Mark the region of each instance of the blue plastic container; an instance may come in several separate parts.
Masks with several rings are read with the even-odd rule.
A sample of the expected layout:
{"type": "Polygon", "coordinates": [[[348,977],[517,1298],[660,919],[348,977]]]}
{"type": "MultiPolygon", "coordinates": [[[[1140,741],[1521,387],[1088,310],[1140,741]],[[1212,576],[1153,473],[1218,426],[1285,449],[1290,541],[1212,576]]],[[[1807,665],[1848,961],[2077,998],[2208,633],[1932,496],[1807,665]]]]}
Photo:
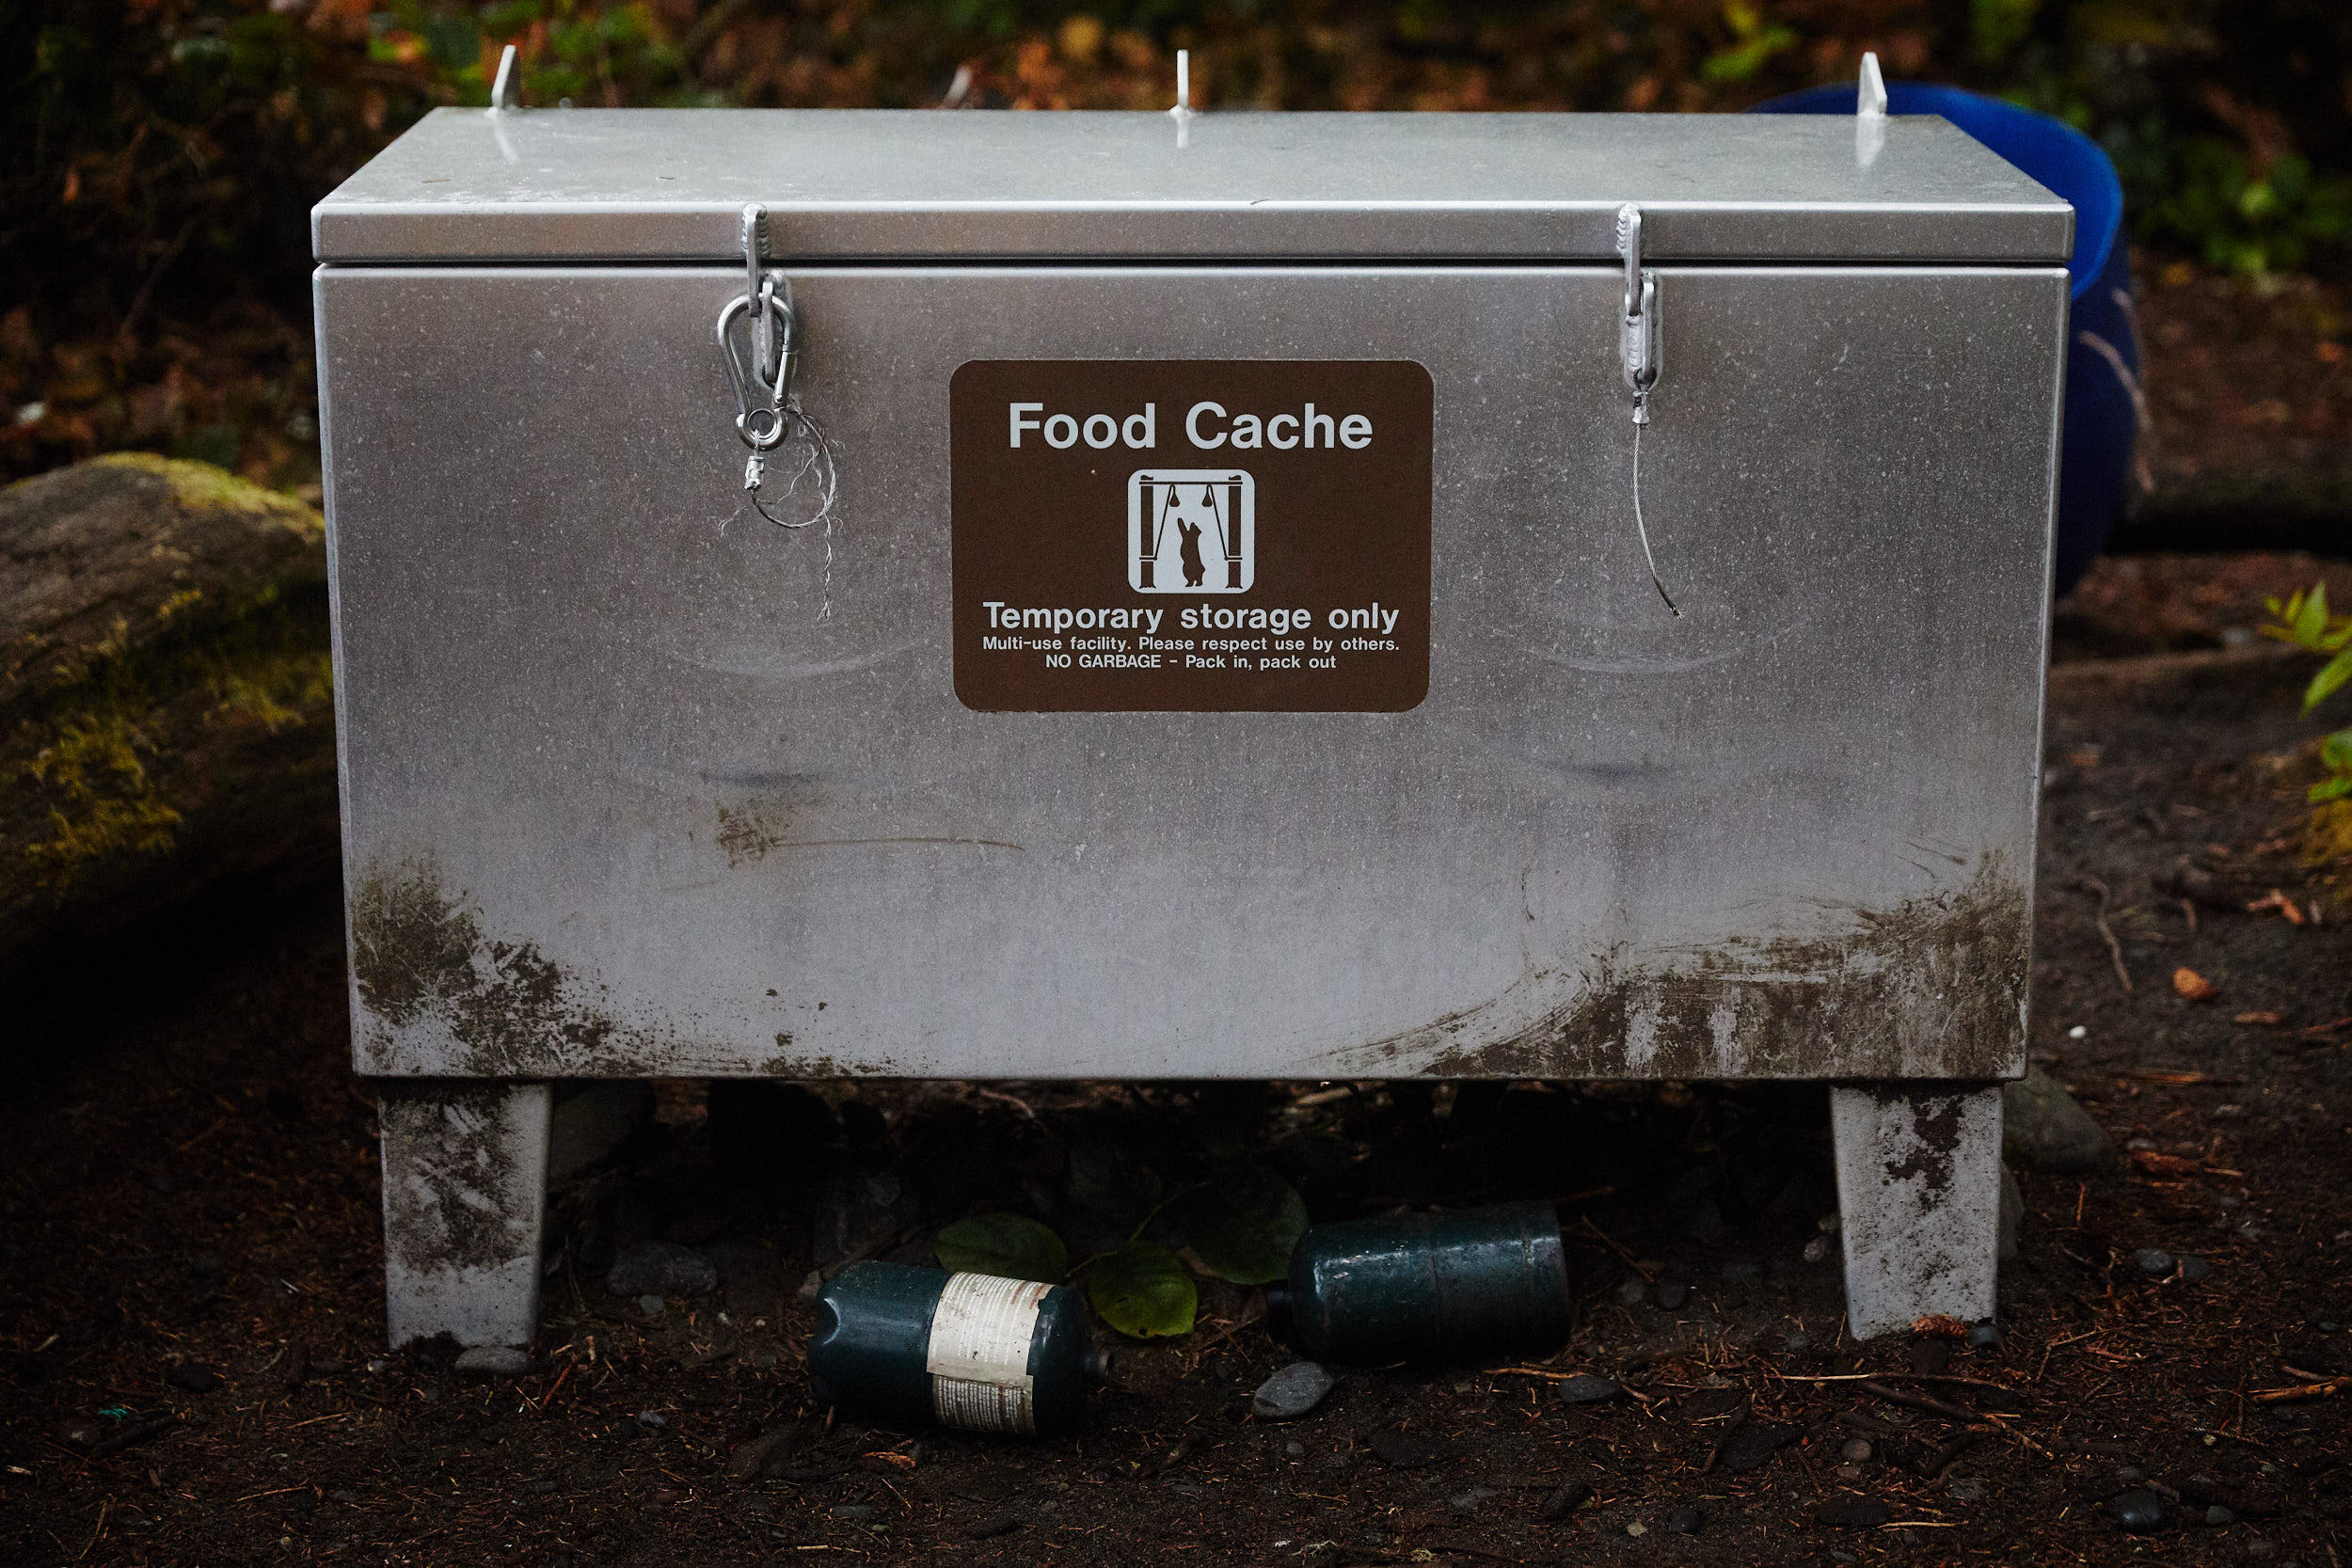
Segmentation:
{"type": "MultiPolygon", "coordinates": [[[[2098,555],[2122,509],[2137,421],[2132,392],[2098,343],[2111,348],[2136,381],[2139,372],[2138,342],[2132,326],[2128,245],[2122,234],[2122,194],[2113,165],[2096,143],[2058,119],[1961,88],[1934,84],[1889,84],[1890,115],[1940,115],[2073,205],[2077,217],[2071,264],[2072,303],[2054,575],[2055,593],[2070,591],[2098,555]]],[[[1856,110],[1856,87],[1848,83],[1811,89],[1756,104],[1752,112],[1851,115],[1856,110]]]]}

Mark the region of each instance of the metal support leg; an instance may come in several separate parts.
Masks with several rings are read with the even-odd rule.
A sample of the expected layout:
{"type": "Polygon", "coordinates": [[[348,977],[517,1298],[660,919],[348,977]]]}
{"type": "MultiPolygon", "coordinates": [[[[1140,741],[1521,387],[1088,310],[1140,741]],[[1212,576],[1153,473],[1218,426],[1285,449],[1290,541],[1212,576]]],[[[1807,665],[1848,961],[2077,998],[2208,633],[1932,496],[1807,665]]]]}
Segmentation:
{"type": "Polygon", "coordinates": [[[392,1346],[446,1333],[464,1346],[528,1346],[535,1336],[551,1091],[548,1084],[387,1079],[377,1083],[383,1158],[388,1326],[392,1346]]]}
{"type": "Polygon", "coordinates": [[[1994,1315],[2001,1174],[2002,1104],[1999,1084],[1920,1083],[1833,1087],[1832,1117],[1845,1260],[1849,1331],[1858,1338],[1906,1329],[1919,1317],[1940,1314],[1971,1323],[1994,1315]]]}

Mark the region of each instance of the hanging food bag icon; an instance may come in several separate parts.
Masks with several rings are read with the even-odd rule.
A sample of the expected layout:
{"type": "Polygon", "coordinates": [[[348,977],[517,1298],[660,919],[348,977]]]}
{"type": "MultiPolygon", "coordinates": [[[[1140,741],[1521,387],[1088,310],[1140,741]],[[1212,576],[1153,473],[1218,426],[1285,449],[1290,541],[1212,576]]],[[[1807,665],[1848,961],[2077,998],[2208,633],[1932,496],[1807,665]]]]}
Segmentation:
{"type": "Polygon", "coordinates": [[[1254,483],[1249,474],[1233,470],[1144,470],[1133,472],[1128,483],[1128,575],[1131,587],[1138,593],[1240,594],[1253,586],[1255,563],[1254,483]]]}

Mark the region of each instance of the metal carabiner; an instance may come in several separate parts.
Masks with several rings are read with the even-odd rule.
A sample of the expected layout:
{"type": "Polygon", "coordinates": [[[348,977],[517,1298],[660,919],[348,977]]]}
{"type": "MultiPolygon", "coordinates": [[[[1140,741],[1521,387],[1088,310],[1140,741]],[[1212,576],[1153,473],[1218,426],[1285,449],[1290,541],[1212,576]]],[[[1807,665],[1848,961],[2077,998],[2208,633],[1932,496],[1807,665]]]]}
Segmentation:
{"type": "Polygon", "coordinates": [[[789,398],[798,356],[797,317],[788,281],[767,276],[759,283],[756,300],[750,294],[736,296],[721,311],[714,329],[739,407],[735,426],[746,445],[762,453],[781,443],[790,428],[789,398]],[[751,317],[739,345],[734,326],[739,317],[751,317]]]}

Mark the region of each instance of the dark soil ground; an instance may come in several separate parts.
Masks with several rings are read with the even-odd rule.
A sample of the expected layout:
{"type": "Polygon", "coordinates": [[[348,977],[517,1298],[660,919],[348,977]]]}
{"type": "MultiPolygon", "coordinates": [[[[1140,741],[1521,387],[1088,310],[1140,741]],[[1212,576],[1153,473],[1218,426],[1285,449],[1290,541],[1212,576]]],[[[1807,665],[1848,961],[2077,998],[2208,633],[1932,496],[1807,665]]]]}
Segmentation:
{"type": "Polygon", "coordinates": [[[2023,1257],[2003,1271],[2000,1349],[1954,1354],[1943,1382],[1894,1385],[1947,1410],[1893,1402],[1853,1378],[1932,1365],[1941,1343],[1845,1338],[1836,1260],[1804,1260],[1832,1199],[1820,1087],[1587,1085],[828,1085],[801,1165],[743,1164],[713,1141],[703,1085],[663,1085],[656,1124],[558,1195],[542,1335],[526,1376],[459,1377],[447,1349],[384,1350],[373,1104],[347,1067],[342,945],[333,888],[213,907],[0,1004],[24,1073],[0,1117],[0,1560],[12,1563],[969,1562],[1100,1564],[2125,1561],[2343,1565],[2352,1534],[2352,1393],[2269,1398],[2352,1369],[2352,866],[2307,863],[2302,800],[2318,732],[2295,705],[2306,660],[2231,633],[2317,563],[2275,558],[2108,563],[2061,618],[2073,650],[2144,656],[2062,664],[2053,680],[2031,1051],[2114,1134],[2118,1164],[2085,1180],[2024,1174],[2023,1257]],[[1051,1443],[871,1431],[812,1402],[800,1282],[863,1223],[918,1259],[937,1224],[987,1206],[1039,1214],[1088,1247],[1065,1187],[1070,1141],[1109,1132],[1180,1181],[1217,1139],[1244,1139],[1292,1173],[1321,1219],[1403,1204],[1561,1197],[1581,1308],[1572,1343],[1532,1370],[1487,1364],[1349,1372],[1319,1410],[1289,1426],[1250,1419],[1247,1394],[1291,1356],[1266,1335],[1260,1293],[1207,1280],[1192,1336],[1121,1349],[1081,1436],[1051,1443]],[[649,1311],[600,1286],[613,1247],[653,1234],[705,1249],[723,1275],[719,1291],[649,1311]],[[2135,1470],[2171,1500],[2169,1528],[2127,1536],[2105,1508],[2135,1470]],[[780,1426],[792,1480],[732,1478],[738,1447],[780,1426]],[[1622,1377],[1633,1397],[1572,1408],[1551,1380],[1578,1370],[1622,1377]],[[2211,1262],[2202,1283],[2144,1277],[2128,1259],[2145,1246],[2211,1262]],[[2182,968],[2219,988],[2201,1003],[2175,988],[2182,968]],[[1592,1495],[1565,1517],[1546,1516],[1567,1483],[1592,1495]],[[1824,1502],[1883,1503],[1827,1525],[1824,1502]]]}

